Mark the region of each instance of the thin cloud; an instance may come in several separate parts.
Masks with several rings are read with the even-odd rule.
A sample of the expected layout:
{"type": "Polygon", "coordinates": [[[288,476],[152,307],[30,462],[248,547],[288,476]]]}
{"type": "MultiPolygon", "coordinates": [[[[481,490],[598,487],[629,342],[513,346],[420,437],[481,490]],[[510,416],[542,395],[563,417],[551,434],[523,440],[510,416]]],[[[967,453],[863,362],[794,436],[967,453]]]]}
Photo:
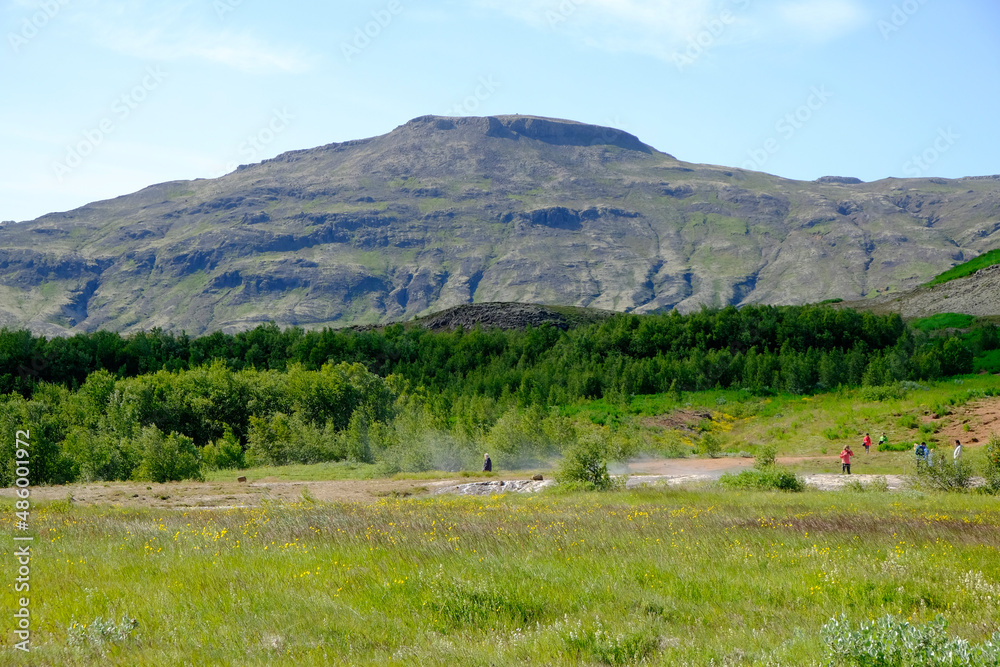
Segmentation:
{"type": "Polygon", "coordinates": [[[825,41],[838,38],[864,25],[869,19],[867,12],[854,2],[847,0],[802,0],[802,1],[786,3],[778,8],[778,15],[789,27],[805,37],[825,41]]]}
{"type": "Polygon", "coordinates": [[[607,29],[624,29],[646,33],[651,36],[657,34],[669,41],[683,39],[697,31],[710,16],[719,0],[478,0],[481,6],[502,12],[537,28],[559,29],[577,27],[591,28],[601,26],[607,29]]]}
{"type": "Polygon", "coordinates": [[[109,48],[137,58],[161,61],[174,61],[184,59],[198,59],[252,73],[265,73],[280,72],[298,73],[311,69],[310,59],[295,51],[272,48],[252,36],[225,32],[210,34],[199,30],[189,31],[183,34],[173,34],[156,29],[141,31],[124,28],[117,28],[110,31],[104,42],[109,48]]]}
{"type": "Polygon", "coordinates": [[[102,46],[122,54],[146,60],[163,61],[195,59],[252,73],[302,72],[311,68],[314,61],[297,48],[275,47],[249,33],[240,33],[205,25],[203,10],[190,1],[164,5],[143,0],[123,0],[119,2],[88,2],[77,8],[72,20],[92,34],[96,42],[102,46]]]}
{"type": "Polygon", "coordinates": [[[587,46],[615,52],[633,52],[673,61],[694,43],[710,41],[712,46],[747,42],[766,38],[772,41],[778,36],[824,40],[840,36],[862,24],[867,15],[854,0],[802,0],[766,6],[752,0],[479,0],[479,6],[504,13],[537,29],[566,33],[587,46]]]}

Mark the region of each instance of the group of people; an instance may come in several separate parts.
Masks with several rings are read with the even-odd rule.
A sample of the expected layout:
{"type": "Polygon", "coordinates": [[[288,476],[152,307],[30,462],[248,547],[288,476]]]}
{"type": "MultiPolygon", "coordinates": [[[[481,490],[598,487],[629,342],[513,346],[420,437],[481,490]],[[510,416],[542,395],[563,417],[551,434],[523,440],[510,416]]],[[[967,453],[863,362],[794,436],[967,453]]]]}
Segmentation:
{"type": "MultiPolygon", "coordinates": [[[[929,466],[933,466],[933,458],[932,449],[924,442],[915,445],[915,453],[918,464],[923,463],[929,466]]],[[[851,449],[850,445],[846,445],[839,455],[842,463],[842,473],[851,474],[851,459],[855,454],[851,449]]],[[[956,463],[961,459],[963,449],[960,441],[956,438],[954,446],[953,459],[956,463]]],[[[866,454],[869,453],[872,442],[870,435],[866,433],[862,443],[866,454]]],[[[884,432],[877,443],[881,446],[889,440],[884,432]]]]}
{"type": "MultiPolygon", "coordinates": [[[[918,464],[925,463],[929,466],[933,466],[933,450],[924,442],[915,445],[914,453],[918,464]]],[[[963,448],[960,440],[956,439],[953,452],[953,461],[957,463],[962,458],[963,448]]]]}

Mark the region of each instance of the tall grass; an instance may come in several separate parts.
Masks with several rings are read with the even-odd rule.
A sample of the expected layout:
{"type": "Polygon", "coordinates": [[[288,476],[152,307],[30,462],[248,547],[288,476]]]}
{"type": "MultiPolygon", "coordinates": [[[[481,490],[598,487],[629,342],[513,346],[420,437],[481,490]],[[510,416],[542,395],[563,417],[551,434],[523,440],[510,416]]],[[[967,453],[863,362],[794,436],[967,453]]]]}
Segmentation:
{"type": "MultiPolygon", "coordinates": [[[[330,505],[312,502],[223,511],[168,512],[41,505],[32,516],[38,539],[32,566],[33,653],[25,657],[7,642],[0,649],[0,664],[215,665],[350,665],[633,664],[689,665],[820,664],[823,655],[822,626],[842,613],[857,622],[893,613],[919,624],[943,613],[955,634],[979,642],[990,636],[1000,617],[1000,511],[991,497],[945,494],[768,493],[648,489],[600,494],[383,501],[373,505],[330,505]]],[[[1,520],[9,530],[14,508],[5,503],[1,520]]]]}

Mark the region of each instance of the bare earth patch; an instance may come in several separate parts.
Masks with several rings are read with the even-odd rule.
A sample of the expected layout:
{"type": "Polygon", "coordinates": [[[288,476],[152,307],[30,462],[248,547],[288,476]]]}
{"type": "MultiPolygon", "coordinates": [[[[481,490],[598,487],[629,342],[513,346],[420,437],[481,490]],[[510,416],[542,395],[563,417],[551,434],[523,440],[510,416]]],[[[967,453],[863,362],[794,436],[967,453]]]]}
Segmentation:
{"type": "Polygon", "coordinates": [[[953,444],[955,439],[960,440],[964,447],[973,447],[985,445],[994,433],[1000,435],[1000,398],[993,398],[976,400],[956,409],[954,413],[938,420],[930,420],[942,423],[942,429],[937,433],[939,437],[949,444],[953,444]],[[964,430],[967,425],[969,430],[964,430]]]}
{"type": "MultiPolygon", "coordinates": [[[[385,497],[406,497],[422,494],[440,485],[454,485],[471,480],[350,480],[328,481],[271,481],[265,480],[249,483],[227,482],[177,482],[162,484],[127,482],[80,484],[32,488],[33,500],[51,501],[69,498],[76,504],[121,507],[172,509],[201,508],[225,508],[257,506],[267,502],[295,502],[303,500],[305,491],[315,500],[329,502],[374,502],[385,497]]],[[[14,498],[15,489],[0,489],[0,496],[14,498]]]]}
{"type": "Polygon", "coordinates": [[[703,410],[692,410],[680,409],[668,413],[646,418],[641,421],[645,426],[658,427],[667,430],[675,430],[690,435],[697,434],[699,423],[706,419],[711,419],[711,413],[703,410]]]}

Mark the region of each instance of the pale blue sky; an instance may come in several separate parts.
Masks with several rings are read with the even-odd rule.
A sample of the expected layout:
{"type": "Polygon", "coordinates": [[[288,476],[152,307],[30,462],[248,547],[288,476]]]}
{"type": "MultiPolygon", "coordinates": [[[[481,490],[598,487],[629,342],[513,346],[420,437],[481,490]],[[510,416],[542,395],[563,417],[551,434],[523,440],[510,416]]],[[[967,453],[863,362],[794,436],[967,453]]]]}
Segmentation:
{"type": "Polygon", "coordinates": [[[474,115],[516,113],[552,116],[618,127],[683,160],[750,168],[806,181],[825,175],[856,176],[866,180],[919,175],[952,177],[1000,173],[1000,4],[995,0],[471,0],[366,0],[351,2],[232,0],[4,0],[0,5],[0,89],[5,103],[0,108],[0,220],[22,220],[123,194],[161,181],[220,176],[239,164],[267,159],[281,152],[381,134],[421,114],[474,115]]]}

